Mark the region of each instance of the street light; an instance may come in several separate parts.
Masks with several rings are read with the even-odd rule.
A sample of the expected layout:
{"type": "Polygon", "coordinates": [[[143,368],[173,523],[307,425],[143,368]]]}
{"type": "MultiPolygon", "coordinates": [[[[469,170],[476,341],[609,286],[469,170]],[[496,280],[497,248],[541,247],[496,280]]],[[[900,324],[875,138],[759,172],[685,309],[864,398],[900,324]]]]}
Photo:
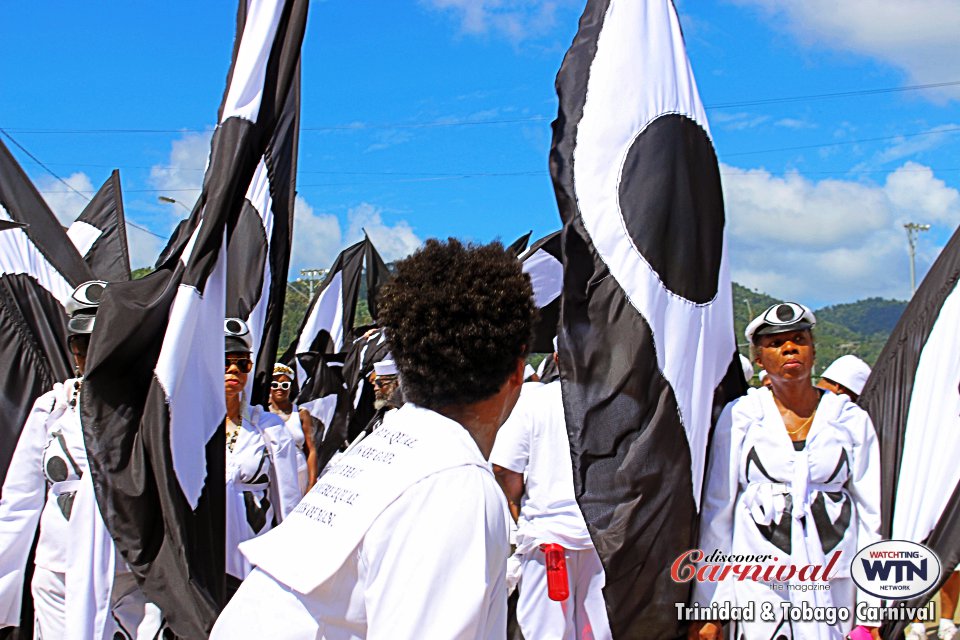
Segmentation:
{"type": "Polygon", "coordinates": [[[309,289],[309,296],[312,301],[314,288],[314,283],[323,279],[327,272],[327,269],[308,268],[300,270],[300,275],[306,279],[309,289]]]}
{"type": "Polygon", "coordinates": [[[170,197],[161,195],[157,197],[159,201],[170,204],[177,204],[184,208],[188,213],[192,213],[192,210],[180,201],[170,197]]]}
{"type": "Polygon", "coordinates": [[[911,296],[915,293],[916,289],[915,278],[915,256],[917,236],[920,231],[930,231],[930,224],[923,224],[910,222],[903,225],[907,233],[908,239],[908,247],[910,259],[910,268],[911,296]]]}

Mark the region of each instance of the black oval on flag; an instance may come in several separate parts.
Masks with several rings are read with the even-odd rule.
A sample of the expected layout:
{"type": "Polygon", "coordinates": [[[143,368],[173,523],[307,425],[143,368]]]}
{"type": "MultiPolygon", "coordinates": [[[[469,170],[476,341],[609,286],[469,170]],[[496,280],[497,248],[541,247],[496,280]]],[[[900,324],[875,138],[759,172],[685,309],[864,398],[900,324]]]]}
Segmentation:
{"type": "Polygon", "coordinates": [[[634,243],[668,290],[695,303],[709,303],[716,295],[723,244],[724,212],[719,170],[713,146],[706,132],[696,121],[682,115],[671,114],[658,117],[635,139],[626,156],[619,186],[619,204],[624,223],[634,243]]]}

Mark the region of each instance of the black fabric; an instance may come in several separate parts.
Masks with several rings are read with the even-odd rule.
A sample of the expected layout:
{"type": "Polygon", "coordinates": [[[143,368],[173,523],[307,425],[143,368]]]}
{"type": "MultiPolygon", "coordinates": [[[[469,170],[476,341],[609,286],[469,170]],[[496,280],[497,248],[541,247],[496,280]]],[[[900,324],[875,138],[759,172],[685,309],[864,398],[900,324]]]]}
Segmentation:
{"type": "Polygon", "coordinates": [[[26,226],[24,223],[14,222],[15,221],[0,220],[0,231],[17,228],[23,228],[26,226]]]}
{"type": "Polygon", "coordinates": [[[523,254],[527,247],[532,234],[532,230],[518,238],[505,249],[517,257],[523,254]]]}
{"type": "Polygon", "coordinates": [[[350,400],[345,388],[343,376],[343,354],[314,354],[314,360],[309,363],[311,374],[305,382],[301,394],[301,406],[307,402],[332,395],[336,396],[336,406],[331,424],[327,425],[315,424],[313,433],[317,452],[319,470],[323,470],[335,453],[343,449],[347,443],[348,421],[351,415],[350,400]]]}
{"type": "Polygon", "coordinates": [[[386,282],[390,275],[389,269],[376,249],[369,237],[365,237],[365,265],[368,307],[369,312],[373,320],[376,321],[378,317],[377,295],[381,286],[386,282]]]}
{"type": "Polygon", "coordinates": [[[546,364],[545,364],[539,381],[544,384],[547,384],[560,378],[560,372],[555,359],[550,355],[548,355],[546,364]]]}
{"type": "MultiPolygon", "coordinates": [[[[88,352],[87,371],[82,391],[81,417],[97,499],[110,533],[148,598],[162,609],[173,632],[181,638],[206,638],[225,601],[224,536],[225,510],[225,436],[222,422],[206,446],[206,481],[196,509],[191,509],[172,467],[167,397],[153,373],[167,333],[172,301],[180,285],[189,285],[204,293],[227,232],[228,247],[237,229],[248,186],[274,132],[297,67],[306,19],[307,0],[286,0],[268,60],[261,106],[255,122],[229,117],[215,131],[202,192],[190,221],[181,227],[180,241],[196,228],[198,217],[203,220],[185,266],[180,260],[185,244],[173,238],[161,268],[139,280],[113,284],[105,292],[88,352]]],[[[243,25],[247,2],[239,2],[238,25],[243,25]]],[[[244,34],[238,29],[235,53],[244,34]]],[[[221,333],[209,339],[223,340],[221,333]]]]}
{"type": "Polygon", "coordinates": [[[0,363],[0,411],[6,418],[0,422],[0,487],[4,478],[23,426],[36,399],[51,389],[54,383],[69,378],[72,369],[67,348],[66,316],[63,308],[57,300],[31,276],[24,274],[0,274],[0,363]]]}
{"type": "MultiPolygon", "coordinates": [[[[558,297],[543,307],[539,308],[537,318],[533,328],[530,351],[534,353],[550,353],[554,352],[553,341],[557,334],[560,312],[560,298],[558,297]]],[[[538,250],[542,250],[555,258],[558,262],[562,264],[562,244],[561,231],[556,231],[536,241],[525,253],[521,259],[525,260],[534,255],[538,250]]]]}
{"type": "Polygon", "coordinates": [[[717,158],[706,132],[695,120],[669,113],[653,120],[634,141],[625,159],[622,173],[624,177],[619,186],[619,200],[623,219],[634,243],[668,290],[696,303],[709,303],[717,294],[717,278],[723,246],[724,211],[717,158]],[[704,211],[714,213],[705,217],[704,211]]]}
{"type": "Polygon", "coordinates": [[[0,206],[6,209],[13,221],[26,225],[23,230],[47,261],[74,287],[87,280],[94,279],[91,272],[66,234],[63,228],[25,173],[10,153],[6,146],[0,140],[0,206]]]}
{"type": "MultiPolygon", "coordinates": [[[[613,638],[658,640],[686,637],[687,622],[677,621],[675,604],[689,601],[690,586],[669,580],[669,564],[682,553],[696,546],[698,521],[693,492],[690,449],[673,389],[660,372],[651,326],[627,300],[625,292],[596,253],[580,215],[574,177],[578,129],[587,97],[587,85],[610,0],[588,0],[579,28],[555,81],[560,105],[553,127],[550,168],[561,218],[564,279],[559,335],[560,369],[576,496],[605,570],[606,583],[603,591],[613,638]]],[[[719,253],[709,253],[722,246],[723,212],[716,162],[699,176],[679,171],[710,159],[703,146],[706,137],[691,137],[692,129],[684,124],[666,128],[654,148],[647,139],[636,141],[621,175],[619,195],[622,219],[609,222],[627,227],[636,247],[640,248],[671,291],[699,298],[719,288],[719,253]],[[642,187],[643,172],[661,156],[669,160],[655,182],[642,187]],[[665,256],[658,247],[661,240],[669,250],[695,247],[709,251],[707,256],[665,256]],[[698,233],[701,225],[710,238],[688,239],[678,234],[688,231],[698,233]],[[681,195],[683,189],[713,189],[711,194],[681,195]],[[689,282],[684,281],[682,259],[689,259],[689,282]],[[676,224],[672,218],[679,215],[687,224],[676,224]],[[678,213],[678,207],[695,207],[678,213]]],[[[743,389],[742,371],[737,386],[730,380],[731,367],[713,395],[718,406],[743,389]]],[[[664,358],[690,358],[692,353],[667,354],[664,358]]]]}
{"type": "Polygon", "coordinates": [[[227,253],[228,264],[238,266],[228,272],[226,280],[226,310],[225,317],[247,320],[261,296],[267,257],[268,243],[260,215],[249,200],[244,200],[241,211],[230,232],[227,253]]]}
{"type": "Polygon", "coordinates": [[[374,407],[375,391],[368,378],[373,371],[375,363],[383,360],[390,351],[390,344],[387,340],[380,341],[382,329],[365,338],[359,338],[350,345],[346,352],[343,374],[348,396],[352,403],[346,409],[349,413],[347,420],[347,437],[350,442],[361,432],[373,417],[376,411],[374,407]]]}
{"type": "Polygon", "coordinates": [[[86,253],[84,260],[98,279],[110,282],[128,281],[131,276],[130,263],[125,224],[125,219],[119,175],[119,171],[114,170],[76,220],[100,229],[102,233],[86,253]]]}
{"type": "MultiPolygon", "coordinates": [[[[960,229],[958,229],[941,252],[917,290],[890,336],[876,363],[858,402],[870,415],[876,429],[881,451],[881,492],[882,536],[891,536],[894,512],[896,508],[895,500],[906,433],[906,427],[916,373],[922,351],[933,329],[945,300],[955,289],[960,278],[960,229]]],[[[944,487],[939,479],[930,477],[930,484],[951,493],[951,497],[926,543],[939,557],[943,567],[950,568],[960,563],[960,486],[944,487]]],[[[880,634],[887,640],[901,638],[908,622],[885,624],[880,634]]],[[[917,598],[900,602],[904,606],[922,606],[936,593],[934,589],[917,598]]],[[[937,589],[951,576],[950,570],[943,570],[937,589]]],[[[955,370],[942,372],[946,377],[955,375],[955,370]]]]}

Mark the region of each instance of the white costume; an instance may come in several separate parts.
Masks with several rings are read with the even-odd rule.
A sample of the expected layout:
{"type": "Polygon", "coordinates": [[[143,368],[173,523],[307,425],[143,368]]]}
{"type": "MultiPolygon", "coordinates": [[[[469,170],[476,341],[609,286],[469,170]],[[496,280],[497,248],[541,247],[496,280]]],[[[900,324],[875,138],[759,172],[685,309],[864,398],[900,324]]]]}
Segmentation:
{"type": "Polygon", "coordinates": [[[296,404],[292,404],[291,413],[284,418],[282,414],[274,413],[283,419],[289,436],[293,439],[297,450],[295,456],[297,461],[298,471],[298,476],[301,493],[301,497],[308,489],[309,476],[308,469],[308,465],[305,450],[306,439],[303,429],[298,407],[296,404]]]}
{"type": "Polygon", "coordinates": [[[298,479],[297,454],[299,450],[281,418],[259,407],[253,407],[248,415],[244,415],[232,451],[228,446],[226,464],[226,569],[228,574],[242,581],[253,568],[238,550],[239,544],[270,530],[293,510],[302,496],[298,479]]]}
{"type": "Polygon", "coordinates": [[[256,567],[220,616],[211,635],[212,639],[242,638],[303,639],[503,639],[506,631],[505,565],[508,552],[506,503],[488,464],[464,427],[434,412],[408,404],[386,416],[383,425],[326,468],[320,480],[279,528],[242,546],[242,551],[256,567]]]}
{"type": "Polygon", "coordinates": [[[38,522],[40,531],[35,558],[35,573],[31,587],[35,610],[34,638],[51,639],[70,637],[99,638],[154,638],[163,624],[158,607],[146,601],[127,565],[119,558],[99,512],[89,472],[85,445],[77,406],[77,379],[70,379],[37,399],[25,424],[7,474],[0,502],[0,627],[18,625],[25,568],[38,522]]]}
{"type": "MultiPolygon", "coordinates": [[[[763,582],[731,578],[717,582],[696,582],[694,598],[699,605],[728,602],[737,607],[753,601],[758,612],[764,602],[772,602],[778,620],[739,624],[734,640],[769,640],[783,636],[792,640],[841,640],[854,624],[857,591],[848,571],[857,550],[880,539],[880,457],[875,431],[869,416],[845,395],[823,394],[803,448],[799,451],[789,437],[770,390],[762,387],[730,403],[723,411],[714,434],[702,508],[699,548],[709,555],[715,548],[726,554],[769,554],[795,566],[824,565],[837,549],[842,553],[830,574],[830,590],[802,591],[785,584],[783,590],[773,590],[763,582]],[[780,602],[850,608],[850,621],[832,627],[824,623],[800,623],[779,619],[780,602]]],[[[879,604],[862,593],[860,599],[879,604]]]]}
{"type": "Polygon", "coordinates": [[[594,638],[598,640],[611,637],[605,603],[602,594],[605,578],[602,566],[575,498],[571,458],[559,380],[545,385],[524,386],[521,396],[510,417],[498,433],[490,458],[490,462],[525,476],[525,490],[520,507],[516,551],[521,567],[520,592],[517,611],[518,621],[525,638],[594,638]],[[557,543],[565,549],[570,595],[565,602],[549,600],[543,550],[540,544],[557,543]]]}

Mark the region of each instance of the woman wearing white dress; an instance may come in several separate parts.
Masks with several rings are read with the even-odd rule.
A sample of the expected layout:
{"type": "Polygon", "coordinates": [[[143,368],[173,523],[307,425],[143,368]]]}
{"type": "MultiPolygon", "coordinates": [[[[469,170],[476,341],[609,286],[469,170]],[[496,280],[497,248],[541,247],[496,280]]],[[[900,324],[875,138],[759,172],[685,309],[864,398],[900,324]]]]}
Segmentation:
{"type": "Polygon", "coordinates": [[[225,396],[227,409],[226,424],[226,562],[228,594],[232,594],[252,568],[237,548],[239,544],[272,529],[296,506],[302,496],[298,478],[297,447],[281,418],[260,407],[248,405],[243,396],[249,372],[253,369],[250,332],[245,322],[235,317],[225,320],[225,396]]]}
{"type": "MultiPolygon", "coordinates": [[[[746,333],[758,365],[766,370],[771,386],[754,390],[727,405],[718,422],[712,442],[702,508],[699,547],[706,555],[717,549],[726,554],[768,554],[779,559],[775,564],[826,565],[837,551],[842,553],[830,572],[829,590],[803,591],[796,582],[779,583],[778,590],[761,581],[732,579],[696,583],[694,599],[701,606],[726,602],[738,607],[753,603],[756,612],[772,604],[776,620],[739,623],[728,635],[734,640],[841,640],[855,624],[856,601],[869,598],[857,592],[848,570],[856,551],[880,538],[880,464],[877,440],[870,417],[847,397],[815,388],[810,377],[816,355],[812,332],[816,319],[809,309],[793,302],[771,306],[747,326],[746,333]],[[824,622],[795,622],[779,616],[784,602],[790,606],[845,607],[851,612],[849,621],[831,625],[824,622]]],[[[725,637],[718,623],[694,624],[688,637],[713,640],[725,637]]],[[[864,629],[878,639],[876,629],[864,629]]]]}
{"type": "Polygon", "coordinates": [[[55,384],[53,389],[37,399],[24,426],[4,483],[0,503],[0,627],[17,626],[20,620],[21,596],[26,566],[38,524],[40,529],[34,560],[35,566],[31,589],[34,605],[34,638],[47,640],[71,637],[156,638],[164,624],[159,609],[145,599],[127,565],[117,555],[102,520],[93,493],[78,406],[89,340],[105,282],[93,281],[78,286],[65,306],[70,316],[68,345],[76,366],[77,377],[55,384]],[[106,589],[88,590],[79,585],[89,584],[90,576],[103,572],[102,565],[114,581],[106,580],[106,589]],[[95,553],[93,541],[98,541],[101,553],[95,553]]]}
{"type": "Polygon", "coordinates": [[[299,480],[302,495],[315,484],[318,474],[318,459],[313,434],[313,423],[309,412],[300,409],[291,401],[290,396],[295,374],[293,369],[281,363],[275,363],[269,401],[270,411],[283,419],[287,429],[297,446],[298,450],[297,455],[299,480]]]}

